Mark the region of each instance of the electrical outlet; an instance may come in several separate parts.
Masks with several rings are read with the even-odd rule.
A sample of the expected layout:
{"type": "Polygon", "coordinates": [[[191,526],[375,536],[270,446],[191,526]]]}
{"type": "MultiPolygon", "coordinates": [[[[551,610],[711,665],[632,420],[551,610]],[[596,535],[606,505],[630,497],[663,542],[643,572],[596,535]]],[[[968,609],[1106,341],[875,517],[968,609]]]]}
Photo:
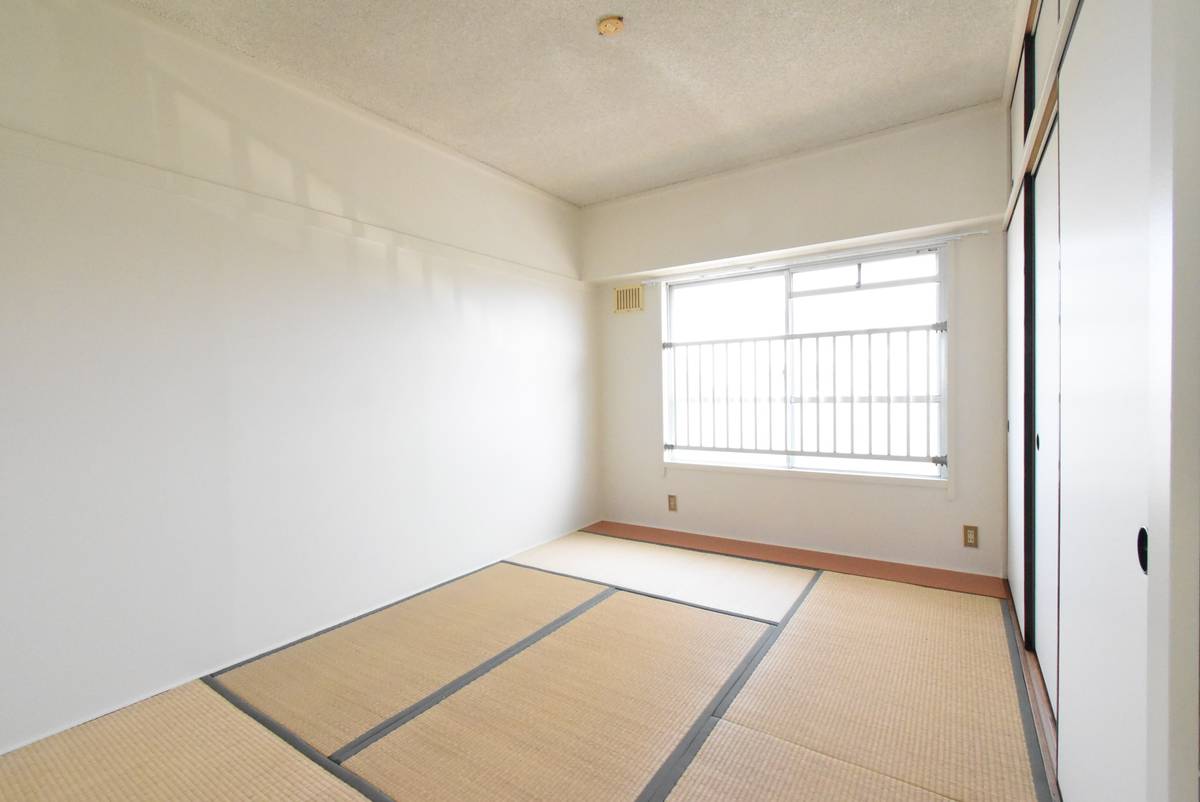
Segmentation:
{"type": "Polygon", "coordinates": [[[668,510],[673,512],[677,511],[677,496],[672,494],[667,496],[668,506],[668,510]]]}
{"type": "Polygon", "coordinates": [[[979,544],[978,539],[979,533],[977,525],[963,525],[963,547],[977,548],[979,544]]]}

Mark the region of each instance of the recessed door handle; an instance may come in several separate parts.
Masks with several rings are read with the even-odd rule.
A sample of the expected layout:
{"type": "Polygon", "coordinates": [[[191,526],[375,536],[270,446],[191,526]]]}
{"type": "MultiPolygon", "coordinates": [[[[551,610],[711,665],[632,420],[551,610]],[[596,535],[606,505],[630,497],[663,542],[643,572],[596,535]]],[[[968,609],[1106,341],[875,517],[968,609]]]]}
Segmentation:
{"type": "Polygon", "coordinates": [[[1148,573],[1148,531],[1143,527],[1138,530],[1137,539],[1137,554],[1139,564],[1144,573],[1148,573]]]}
{"type": "Polygon", "coordinates": [[[1035,449],[1040,451],[1040,435],[1035,435],[1035,449]]]}

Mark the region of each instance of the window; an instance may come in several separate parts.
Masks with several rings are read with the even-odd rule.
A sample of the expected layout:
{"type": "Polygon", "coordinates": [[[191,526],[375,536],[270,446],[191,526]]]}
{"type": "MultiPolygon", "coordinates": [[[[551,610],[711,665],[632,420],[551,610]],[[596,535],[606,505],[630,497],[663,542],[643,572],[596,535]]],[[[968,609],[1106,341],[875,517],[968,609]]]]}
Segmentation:
{"type": "Polygon", "coordinates": [[[709,279],[668,282],[664,353],[664,442],[667,461],[927,477],[946,476],[946,318],[943,286],[945,255],[943,248],[928,248],[709,279]]]}

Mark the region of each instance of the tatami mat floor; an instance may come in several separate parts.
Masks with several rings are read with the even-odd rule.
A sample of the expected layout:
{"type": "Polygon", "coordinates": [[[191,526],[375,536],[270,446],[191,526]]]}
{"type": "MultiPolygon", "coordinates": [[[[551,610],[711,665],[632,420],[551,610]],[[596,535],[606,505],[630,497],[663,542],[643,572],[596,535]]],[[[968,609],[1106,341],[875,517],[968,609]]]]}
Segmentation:
{"type": "Polygon", "coordinates": [[[562,628],[420,717],[347,761],[345,765],[396,798],[431,800],[602,800],[635,799],[750,649],[767,625],[627,593],[617,593],[570,625],[562,628]]]}
{"type": "Polygon", "coordinates": [[[591,583],[500,563],[270,655],[218,675],[221,684],[329,756],[352,740],[599,593],[603,588],[591,583]]]}
{"type": "Polygon", "coordinates": [[[584,532],[577,532],[509,558],[511,562],[588,579],[722,611],[778,623],[814,574],[806,569],[695,551],[678,549],[584,532]]]}
{"type": "Polygon", "coordinates": [[[534,567],[500,563],[207,678],[150,699],[0,757],[0,800],[342,800],[778,800],[1044,800],[1049,798],[1012,637],[998,600],[589,535],[574,535],[513,559],[534,567]]]}
{"type": "Polygon", "coordinates": [[[315,764],[227,702],[214,691],[197,681],[174,689],[37,742],[0,757],[0,799],[13,802],[142,802],[234,800],[261,800],[265,802],[335,802],[365,799],[357,791],[315,764]]]}
{"type": "Polygon", "coordinates": [[[895,802],[944,802],[947,798],[921,788],[813,750],[722,719],[717,723],[698,754],[669,796],[670,802],[729,802],[733,800],[788,800],[792,802],[875,802],[886,799],[895,802]]]}
{"type": "MultiPolygon", "coordinates": [[[[1041,760],[1030,752],[1032,732],[1026,732],[1016,675],[1013,671],[1003,608],[996,599],[826,572],[723,716],[730,723],[951,800],[1037,800],[1031,760],[1041,760]]],[[[728,737],[730,742],[750,742],[745,735],[728,737]]],[[[751,768],[747,781],[759,772],[751,768]]]]}

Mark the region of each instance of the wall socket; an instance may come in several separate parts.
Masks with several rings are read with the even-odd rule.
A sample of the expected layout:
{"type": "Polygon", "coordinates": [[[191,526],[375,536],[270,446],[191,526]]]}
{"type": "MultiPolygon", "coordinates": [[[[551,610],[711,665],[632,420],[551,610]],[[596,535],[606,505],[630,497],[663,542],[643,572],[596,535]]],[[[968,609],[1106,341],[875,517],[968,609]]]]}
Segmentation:
{"type": "Polygon", "coordinates": [[[667,496],[668,510],[673,512],[677,511],[677,499],[676,495],[671,494],[667,496]]]}
{"type": "Polygon", "coordinates": [[[979,542],[979,533],[977,525],[963,525],[963,547],[978,548],[979,542]]]}

